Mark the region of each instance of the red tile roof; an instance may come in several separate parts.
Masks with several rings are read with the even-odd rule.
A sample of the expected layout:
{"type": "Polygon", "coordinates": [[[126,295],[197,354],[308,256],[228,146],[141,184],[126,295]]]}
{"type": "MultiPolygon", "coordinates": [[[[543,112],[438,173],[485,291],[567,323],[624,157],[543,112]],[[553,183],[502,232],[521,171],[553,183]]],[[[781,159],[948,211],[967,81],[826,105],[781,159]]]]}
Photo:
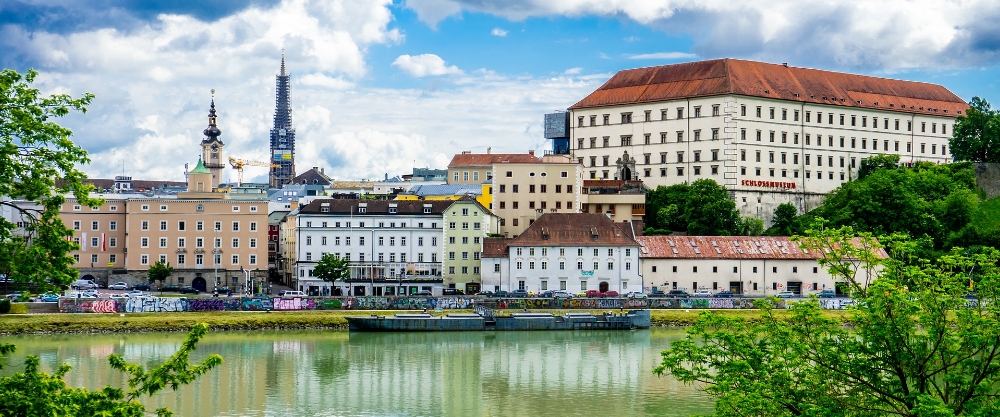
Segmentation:
{"type": "Polygon", "coordinates": [[[626,70],[620,71],[597,90],[569,108],[577,109],[615,105],[654,102],[728,94],[733,94],[801,102],[945,116],[955,116],[968,108],[967,103],[943,86],[927,83],[899,80],[733,59],[712,60],[626,70]]]}
{"type": "Polygon", "coordinates": [[[509,246],[638,246],[637,242],[631,237],[629,233],[605,215],[600,213],[545,213],[535,221],[522,233],[511,242],[509,246]]]}
{"type": "Polygon", "coordinates": [[[513,238],[488,237],[483,239],[483,249],[482,258],[505,258],[509,257],[508,247],[513,238]]]}
{"type": "Polygon", "coordinates": [[[475,166],[488,167],[498,163],[542,163],[541,159],[532,154],[481,154],[461,153],[454,156],[448,167],[471,167],[475,166]]]}
{"type": "MultiPolygon", "coordinates": [[[[819,259],[819,252],[800,249],[798,243],[791,241],[789,237],[739,236],[641,236],[637,237],[640,247],[640,258],[705,259],[819,259]]],[[[888,257],[884,250],[879,249],[879,256],[888,257]]]]}

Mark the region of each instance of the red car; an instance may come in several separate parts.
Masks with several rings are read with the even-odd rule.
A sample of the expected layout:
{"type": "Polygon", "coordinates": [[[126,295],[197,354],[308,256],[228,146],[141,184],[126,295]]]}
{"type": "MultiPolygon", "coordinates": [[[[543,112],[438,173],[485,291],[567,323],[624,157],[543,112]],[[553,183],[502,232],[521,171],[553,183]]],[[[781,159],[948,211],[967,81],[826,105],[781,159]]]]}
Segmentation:
{"type": "Polygon", "coordinates": [[[597,298],[616,297],[620,296],[618,292],[613,290],[605,292],[601,292],[597,290],[588,290],[585,295],[589,298],[597,298]]]}

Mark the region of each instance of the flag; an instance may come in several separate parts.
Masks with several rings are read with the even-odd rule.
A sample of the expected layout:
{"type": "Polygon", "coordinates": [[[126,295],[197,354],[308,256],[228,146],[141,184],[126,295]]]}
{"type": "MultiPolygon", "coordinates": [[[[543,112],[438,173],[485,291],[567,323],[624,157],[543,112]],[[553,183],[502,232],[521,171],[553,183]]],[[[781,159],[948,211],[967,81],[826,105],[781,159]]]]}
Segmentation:
{"type": "Polygon", "coordinates": [[[87,233],[82,233],[81,244],[81,249],[82,251],[86,251],[87,249],[87,233]]]}
{"type": "Polygon", "coordinates": [[[106,235],[105,233],[101,233],[101,238],[100,242],[101,246],[101,252],[105,252],[106,250],[106,235]]]}

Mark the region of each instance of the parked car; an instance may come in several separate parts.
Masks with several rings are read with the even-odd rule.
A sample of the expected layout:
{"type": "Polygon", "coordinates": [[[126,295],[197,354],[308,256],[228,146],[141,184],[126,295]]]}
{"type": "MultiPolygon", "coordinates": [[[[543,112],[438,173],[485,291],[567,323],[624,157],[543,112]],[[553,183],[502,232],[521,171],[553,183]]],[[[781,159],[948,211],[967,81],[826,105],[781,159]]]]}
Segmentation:
{"type": "Polygon", "coordinates": [[[71,284],[72,289],[80,290],[97,289],[98,287],[94,281],[90,280],[78,280],[71,284]]]}
{"type": "Polygon", "coordinates": [[[586,298],[597,298],[602,297],[602,293],[600,291],[596,290],[587,290],[585,294],[586,298]]]}
{"type": "Polygon", "coordinates": [[[818,294],[819,298],[836,298],[837,296],[836,291],[834,290],[824,290],[819,293],[818,294]]]}
{"type": "Polygon", "coordinates": [[[690,296],[692,297],[701,298],[712,297],[713,295],[711,291],[707,290],[699,290],[690,296]]]}
{"type": "Polygon", "coordinates": [[[713,297],[718,298],[731,298],[735,296],[735,295],[732,291],[728,290],[724,290],[718,292],[713,295],[713,297]]]}
{"type": "Polygon", "coordinates": [[[6,298],[12,301],[15,301],[22,297],[22,293],[16,292],[14,293],[13,293],[6,295],[6,298]]]}
{"type": "Polygon", "coordinates": [[[303,292],[301,291],[289,290],[285,290],[278,296],[283,297],[303,297],[307,295],[303,292]]]}
{"type": "Polygon", "coordinates": [[[691,296],[692,295],[688,293],[684,290],[676,289],[668,292],[666,296],[672,298],[687,298],[691,296]]]}
{"type": "Polygon", "coordinates": [[[128,284],[124,282],[118,282],[108,286],[109,291],[110,290],[127,290],[128,288],[128,284]]]}
{"type": "Polygon", "coordinates": [[[465,295],[464,291],[460,289],[450,288],[444,288],[443,291],[443,295],[465,295]]]}
{"type": "Polygon", "coordinates": [[[147,283],[143,283],[145,284],[138,284],[134,286],[133,287],[134,290],[147,291],[151,290],[150,289],[150,285],[147,283]]]}
{"type": "Polygon", "coordinates": [[[105,281],[96,281],[95,283],[99,289],[108,289],[108,283],[105,281]]]}
{"type": "Polygon", "coordinates": [[[605,297],[619,297],[620,295],[617,291],[611,290],[606,292],[602,295],[605,297]]]}
{"type": "Polygon", "coordinates": [[[779,298],[791,298],[798,297],[798,295],[791,291],[782,291],[775,295],[779,298]]]}
{"type": "MultiPolygon", "coordinates": [[[[412,294],[410,295],[417,296],[432,296],[432,292],[429,290],[422,290],[412,294]]],[[[290,292],[286,292],[286,296],[288,293],[290,292]]]]}
{"type": "Polygon", "coordinates": [[[518,289],[520,290],[515,290],[510,292],[507,297],[518,298],[526,298],[530,296],[526,290],[522,290],[518,289]]]}
{"type": "Polygon", "coordinates": [[[490,296],[489,294],[488,297],[498,298],[502,298],[509,297],[509,293],[506,291],[504,291],[500,290],[502,291],[497,291],[493,292],[490,296]]]}
{"type": "Polygon", "coordinates": [[[38,298],[39,301],[44,302],[58,302],[59,298],[59,296],[55,294],[51,293],[47,293],[42,295],[38,298]]]}
{"type": "Polygon", "coordinates": [[[625,294],[626,299],[627,298],[638,299],[644,299],[649,297],[644,293],[636,291],[632,291],[634,292],[629,292],[625,294]]]}
{"type": "Polygon", "coordinates": [[[557,299],[563,298],[564,299],[568,299],[573,298],[573,295],[565,291],[553,291],[551,297],[557,299]]]}
{"type": "Polygon", "coordinates": [[[179,291],[183,294],[199,294],[200,291],[192,286],[184,286],[179,289],[179,291]]]}
{"type": "Polygon", "coordinates": [[[137,290],[133,290],[123,294],[124,295],[128,297],[141,297],[150,296],[142,291],[137,290]]]}
{"type": "Polygon", "coordinates": [[[161,293],[162,292],[176,292],[180,291],[180,286],[171,284],[172,285],[165,285],[160,288],[161,293]]]}

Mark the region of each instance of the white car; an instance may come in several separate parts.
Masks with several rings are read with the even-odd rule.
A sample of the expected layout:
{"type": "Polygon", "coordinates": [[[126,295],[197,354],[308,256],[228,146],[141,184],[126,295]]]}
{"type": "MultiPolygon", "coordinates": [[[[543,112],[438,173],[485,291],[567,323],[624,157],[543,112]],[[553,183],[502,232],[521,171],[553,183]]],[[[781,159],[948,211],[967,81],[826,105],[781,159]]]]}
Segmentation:
{"type": "Polygon", "coordinates": [[[797,297],[799,296],[795,293],[791,291],[781,291],[783,292],[779,292],[776,296],[779,298],[792,298],[797,297]]]}
{"type": "Polygon", "coordinates": [[[691,297],[712,297],[712,292],[707,290],[701,290],[692,294],[691,297]]]}
{"type": "Polygon", "coordinates": [[[552,294],[552,298],[558,299],[561,298],[568,299],[573,298],[573,295],[565,291],[553,291],[552,294]]]}
{"type": "Polygon", "coordinates": [[[129,286],[128,285],[127,283],[123,282],[118,282],[108,286],[109,291],[110,290],[127,290],[129,286]]]}
{"type": "Polygon", "coordinates": [[[144,297],[149,295],[139,290],[133,290],[123,294],[124,296],[129,297],[144,297]]]}
{"type": "Polygon", "coordinates": [[[625,298],[642,299],[648,298],[648,297],[645,293],[634,291],[635,292],[630,292],[625,294],[625,298]]]}

